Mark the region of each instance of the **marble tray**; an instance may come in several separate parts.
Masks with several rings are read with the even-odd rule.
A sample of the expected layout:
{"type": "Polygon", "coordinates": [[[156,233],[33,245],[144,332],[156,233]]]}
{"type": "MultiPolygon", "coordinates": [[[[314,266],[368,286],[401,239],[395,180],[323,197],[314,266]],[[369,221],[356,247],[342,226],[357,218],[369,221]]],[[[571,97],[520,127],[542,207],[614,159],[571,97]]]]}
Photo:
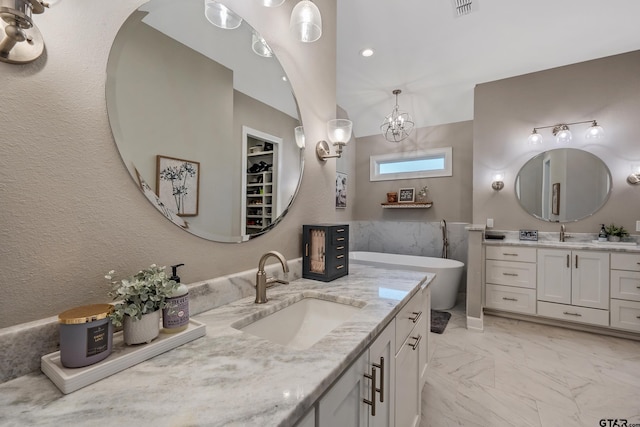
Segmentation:
{"type": "Polygon", "coordinates": [[[158,337],[152,343],[135,346],[126,346],[120,331],[114,334],[111,354],[105,359],[95,364],[79,368],[66,368],[60,363],[60,351],[41,356],[41,370],[65,395],[144,361],[179,346],[203,336],[206,334],[206,325],[191,318],[187,329],[178,333],[166,334],[161,331],[158,337]]]}

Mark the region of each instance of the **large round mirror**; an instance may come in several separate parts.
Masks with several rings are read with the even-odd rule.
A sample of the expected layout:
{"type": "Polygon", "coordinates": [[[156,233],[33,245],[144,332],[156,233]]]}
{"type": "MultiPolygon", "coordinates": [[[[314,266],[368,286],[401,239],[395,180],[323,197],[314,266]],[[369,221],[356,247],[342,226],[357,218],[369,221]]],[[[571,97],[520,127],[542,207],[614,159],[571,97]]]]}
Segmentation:
{"type": "Polygon", "coordinates": [[[221,29],[207,20],[204,0],[152,0],[142,6],[129,17],[117,34],[108,59],[106,90],[107,109],[114,138],[126,168],[149,201],[168,219],[188,232],[207,239],[222,242],[241,242],[262,234],[274,227],[286,212],[298,191],[303,169],[303,154],[295,141],[295,128],[301,125],[297,105],[285,73],[263,38],[245,22],[235,29],[221,29]]]}
{"type": "Polygon", "coordinates": [[[609,170],[602,160],[590,153],[582,150],[570,148],[562,148],[544,152],[530,159],[521,169],[516,177],[515,186],[516,196],[523,208],[529,213],[539,219],[552,222],[567,222],[576,221],[591,215],[601,208],[608,199],[611,189],[611,175],[609,170]]]}

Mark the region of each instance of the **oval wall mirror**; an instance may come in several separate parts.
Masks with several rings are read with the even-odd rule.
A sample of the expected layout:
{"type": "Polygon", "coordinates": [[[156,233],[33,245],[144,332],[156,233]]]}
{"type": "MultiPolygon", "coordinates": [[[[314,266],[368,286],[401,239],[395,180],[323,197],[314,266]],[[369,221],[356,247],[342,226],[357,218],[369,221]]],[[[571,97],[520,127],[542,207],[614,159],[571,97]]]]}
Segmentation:
{"type": "Polygon", "coordinates": [[[598,157],[590,153],[579,149],[563,148],[544,152],[530,159],[520,170],[516,178],[515,185],[516,196],[524,210],[538,219],[551,222],[573,222],[593,214],[605,204],[611,191],[611,174],[605,163],[598,157]]]}
{"type": "Polygon", "coordinates": [[[111,49],[107,66],[106,99],[109,119],[115,141],[125,166],[147,199],[168,219],[186,231],[206,239],[221,242],[242,242],[265,233],[282,219],[297,194],[303,171],[303,152],[296,144],[294,128],[301,125],[296,101],[285,72],[260,35],[244,21],[237,29],[222,29],[211,24],[205,16],[205,3],[201,0],[152,0],[134,11],[119,30],[111,49]]]}

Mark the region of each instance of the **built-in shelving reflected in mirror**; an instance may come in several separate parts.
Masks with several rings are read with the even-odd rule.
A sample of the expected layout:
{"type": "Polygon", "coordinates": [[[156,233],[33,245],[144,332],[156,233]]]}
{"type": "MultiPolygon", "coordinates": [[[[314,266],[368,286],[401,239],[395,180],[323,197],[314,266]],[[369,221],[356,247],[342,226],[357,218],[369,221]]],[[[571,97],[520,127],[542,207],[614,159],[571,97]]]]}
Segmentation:
{"type": "Polygon", "coordinates": [[[106,99],[109,118],[115,141],[125,166],[146,197],[163,215],[186,231],[205,239],[222,242],[241,242],[265,233],[279,222],[296,196],[303,172],[303,154],[295,140],[295,128],[301,124],[294,95],[285,73],[275,56],[267,57],[258,55],[251,49],[256,32],[244,21],[239,28],[231,30],[220,29],[206,20],[203,0],[152,0],[133,12],[121,27],[112,46],[107,66],[106,99]],[[258,163],[262,176],[251,172],[254,163],[258,163]]]}
{"type": "Polygon", "coordinates": [[[516,196],[524,210],[538,219],[553,222],[571,222],[590,216],[603,206],[608,199],[611,189],[611,175],[607,166],[600,158],[584,150],[569,148],[563,148],[544,152],[530,159],[520,170],[515,181],[515,190],[516,196]]]}

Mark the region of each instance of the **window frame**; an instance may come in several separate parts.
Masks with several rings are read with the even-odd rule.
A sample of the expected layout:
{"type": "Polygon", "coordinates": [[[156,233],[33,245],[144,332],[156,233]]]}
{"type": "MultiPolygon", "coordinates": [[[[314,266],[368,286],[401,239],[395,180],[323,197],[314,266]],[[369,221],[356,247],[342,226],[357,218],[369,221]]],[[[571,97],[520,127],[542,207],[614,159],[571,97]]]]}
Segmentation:
{"type": "Polygon", "coordinates": [[[445,177],[452,176],[452,147],[441,147],[432,149],[416,151],[374,155],[370,155],[370,181],[379,181],[437,177],[445,177]],[[432,158],[440,158],[444,157],[444,169],[415,171],[384,174],[380,174],[380,165],[384,163],[421,160],[432,158]]]}

